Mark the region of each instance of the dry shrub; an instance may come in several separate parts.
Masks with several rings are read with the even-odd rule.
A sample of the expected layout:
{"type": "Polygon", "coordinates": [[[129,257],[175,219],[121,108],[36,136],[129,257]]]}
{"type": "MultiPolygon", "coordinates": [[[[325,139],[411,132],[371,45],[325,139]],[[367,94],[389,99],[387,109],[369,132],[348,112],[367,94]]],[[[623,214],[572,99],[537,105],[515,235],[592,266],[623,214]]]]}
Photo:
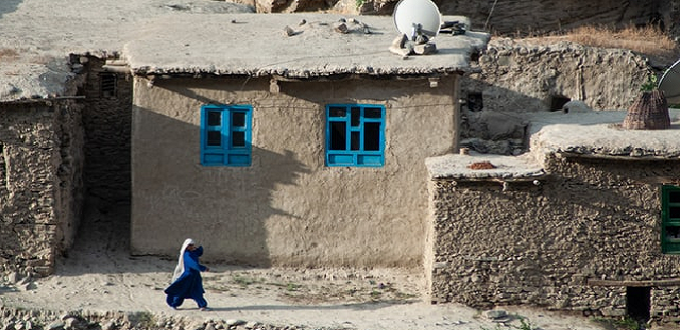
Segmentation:
{"type": "Polygon", "coordinates": [[[675,57],[679,50],[677,43],[670,37],[658,28],[652,25],[648,25],[644,27],[636,27],[632,25],[622,29],[616,29],[604,26],[585,26],[577,28],[564,34],[565,39],[584,45],[588,46],[608,48],[617,48],[628,49],[640,53],[665,57],[668,56],[675,57]]]}

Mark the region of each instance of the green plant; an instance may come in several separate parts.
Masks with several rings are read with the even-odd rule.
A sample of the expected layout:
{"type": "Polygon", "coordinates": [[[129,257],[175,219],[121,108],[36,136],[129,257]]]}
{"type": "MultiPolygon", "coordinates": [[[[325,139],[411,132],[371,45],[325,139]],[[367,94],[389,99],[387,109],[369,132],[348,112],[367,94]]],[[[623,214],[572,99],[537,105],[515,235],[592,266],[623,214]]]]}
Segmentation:
{"type": "Polygon", "coordinates": [[[299,284],[289,283],[288,283],[286,287],[286,290],[289,291],[296,291],[302,287],[303,286],[299,284]]]}
{"type": "Polygon", "coordinates": [[[381,295],[382,293],[381,292],[376,290],[372,290],[370,293],[371,298],[374,299],[378,299],[381,295]]]}
{"type": "Polygon", "coordinates": [[[656,75],[657,74],[650,74],[648,77],[648,81],[645,83],[641,85],[641,90],[644,92],[648,92],[653,90],[657,88],[658,84],[658,79],[656,75]]]}
{"type": "Polygon", "coordinates": [[[362,7],[365,1],[366,0],[355,0],[356,8],[358,9],[362,7]]]}
{"type": "Polygon", "coordinates": [[[625,330],[633,330],[646,329],[645,324],[634,319],[628,316],[619,319],[601,318],[594,318],[593,321],[599,323],[607,325],[616,329],[625,330]]]}
{"type": "Polygon", "coordinates": [[[234,275],[232,278],[234,282],[234,283],[238,284],[243,287],[246,287],[254,283],[257,283],[257,280],[255,279],[239,275],[234,275]]]}
{"type": "Polygon", "coordinates": [[[536,330],[536,329],[531,323],[528,319],[524,318],[520,318],[520,326],[512,326],[516,329],[521,330],[536,330]]]}

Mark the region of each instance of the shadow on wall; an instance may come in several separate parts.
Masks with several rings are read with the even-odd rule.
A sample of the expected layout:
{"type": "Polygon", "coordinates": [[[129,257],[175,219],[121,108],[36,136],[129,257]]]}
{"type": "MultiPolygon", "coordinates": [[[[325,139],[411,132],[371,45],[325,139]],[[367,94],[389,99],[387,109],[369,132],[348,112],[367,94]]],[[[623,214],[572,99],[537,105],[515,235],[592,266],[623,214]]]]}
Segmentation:
{"type": "Polygon", "coordinates": [[[13,12],[17,10],[18,6],[22,1],[23,0],[4,0],[0,1],[0,20],[4,14],[12,13],[13,12]]]}
{"type": "MultiPolygon", "coordinates": [[[[248,167],[204,166],[200,164],[200,127],[144,108],[135,108],[133,117],[137,126],[133,139],[133,170],[132,253],[138,255],[173,255],[184,239],[190,237],[200,242],[205,248],[204,260],[211,262],[222,262],[241,265],[267,267],[271,265],[266,222],[276,216],[294,220],[294,216],[272,205],[272,193],[279,185],[295,185],[300,174],[308,172],[305,166],[296,159],[291,151],[279,153],[252,146],[252,165],[248,167]]],[[[201,102],[210,102],[201,98],[201,102]]]]}
{"type": "Polygon", "coordinates": [[[468,78],[462,78],[461,97],[460,146],[481,153],[508,155],[518,155],[526,151],[528,147],[528,123],[522,113],[533,112],[543,112],[554,111],[548,106],[546,101],[505,88],[488,84],[468,78]]]}

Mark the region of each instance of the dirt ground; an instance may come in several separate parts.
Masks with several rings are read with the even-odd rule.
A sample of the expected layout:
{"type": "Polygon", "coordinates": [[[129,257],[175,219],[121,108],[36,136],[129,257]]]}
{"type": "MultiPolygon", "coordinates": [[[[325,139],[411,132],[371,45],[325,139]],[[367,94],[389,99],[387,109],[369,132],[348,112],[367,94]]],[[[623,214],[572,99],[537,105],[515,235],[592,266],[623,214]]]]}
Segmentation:
{"type": "Polygon", "coordinates": [[[211,271],[204,273],[205,296],[212,310],[201,312],[193,301],[186,301],[178,311],[166,306],[163,290],[169,283],[176,260],[147,256],[141,257],[129,256],[127,226],[121,221],[128,211],[123,208],[103,214],[88,208],[86,219],[80,229],[81,233],[69,255],[57,261],[56,273],[49,277],[35,280],[19,279],[17,285],[0,290],[0,303],[5,306],[60,311],[90,311],[102,313],[109,311],[147,312],[164,317],[182,317],[194,320],[237,320],[275,325],[303,326],[311,328],[360,329],[410,329],[433,330],[453,329],[468,330],[520,328],[522,317],[535,329],[554,330],[594,330],[603,329],[602,325],[586,317],[515,306],[499,306],[511,316],[497,323],[485,316],[485,312],[457,304],[445,304],[433,305],[426,301],[424,278],[421,270],[405,269],[310,269],[248,268],[216,264],[206,264],[211,271]]]}

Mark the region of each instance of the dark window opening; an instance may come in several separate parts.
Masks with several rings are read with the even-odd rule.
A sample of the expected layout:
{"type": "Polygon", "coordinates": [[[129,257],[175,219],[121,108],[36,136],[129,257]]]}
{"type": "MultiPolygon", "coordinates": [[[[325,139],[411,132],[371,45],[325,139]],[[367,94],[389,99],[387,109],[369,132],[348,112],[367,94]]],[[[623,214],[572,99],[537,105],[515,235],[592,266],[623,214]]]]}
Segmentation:
{"type": "Polygon", "coordinates": [[[663,185],[661,188],[661,218],[662,222],[661,226],[662,252],[669,254],[680,254],[680,186],[668,185],[663,185]]]}
{"type": "Polygon", "coordinates": [[[221,146],[221,136],[222,136],[220,131],[210,131],[208,132],[207,141],[207,145],[210,146],[217,146],[217,147],[221,146]]]}
{"type": "Polygon", "coordinates": [[[330,107],[329,110],[329,117],[345,117],[346,111],[344,107],[330,107]]]}
{"type": "Polygon", "coordinates": [[[117,76],[112,73],[100,73],[100,84],[101,96],[105,98],[109,98],[116,97],[116,92],[117,76]]]}
{"type": "Polygon", "coordinates": [[[330,150],[346,150],[346,139],[345,122],[331,122],[330,125],[331,134],[330,139],[330,150]]]}
{"type": "Polygon", "coordinates": [[[361,119],[360,108],[358,107],[352,107],[351,110],[351,126],[355,126],[353,127],[359,126],[360,120],[361,119]]]}
{"type": "Polygon", "coordinates": [[[350,150],[357,151],[355,150],[360,150],[359,145],[360,147],[360,132],[354,131],[352,132],[351,133],[350,150]]]}
{"type": "Polygon", "coordinates": [[[221,112],[211,111],[209,112],[208,113],[208,125],[211,126],[220,126],[221,124],[221,112]]]}
{"type": "Polygon", "coordinates": [[[669,220],[680,220],[680,206],[672,206],[668,208],[669,212],[669,220]]]}
{"type": "Polygon", "coordinates": [[[364,151],[376,151],[380,150],[380,123],[366,123],[364,126],[364,151]]]}
{"type": "Polygon", "coordinates": [[[245,125],[246,114],[242,112],[233,112],[232,115],[232,127],[244,127],[245,125]]]}
{"type": "Polygon", "coordinates": [[[626,303],[627,315],[631,318],[641,323],[646,323],[650,318],[650,301],[651,291],[650,287],[627,287],[626,294],[626,303]]]}
{"type": "Polygon", "coordinates": [[[240,147],[244,147],[246,146],[245,141],[245,132],[235,131],[233,132],[232,133],[232,147],[236,148],[240,147]]]}
{"type": "Polygon", "coordinates": [[[477,63],[479,60],[480,54],[479,50],[475,49],[476,50],[473,50],[470,56],[470,61],[474,63],[477,63]]]}
{"type": "Polygon", "coordinates": [[[472,112],[477,112],[482,111],[483,107],[483,100],[482,93],[468,93],[466,102],[468,107],[468,110],[472,112]]]}
{"type": "Polygon", "coordinates": [[[669,193],[669,203],[680,203],[680,191],[672,191],[670,192],[669,193]]]}
{"type": "Polygon", "coordinates": [[[571,101],[571,99],[564,96],[552,96],[551,98],[550,111],[562,111],[563,106],[570,101],[571,101]]]}
{"type": "Polygon", "coordinates": [[[364,117],[367,118],[381,118],[382,116],[381,108],[371,108],[368,107],[364,108],[364,117]]]}

